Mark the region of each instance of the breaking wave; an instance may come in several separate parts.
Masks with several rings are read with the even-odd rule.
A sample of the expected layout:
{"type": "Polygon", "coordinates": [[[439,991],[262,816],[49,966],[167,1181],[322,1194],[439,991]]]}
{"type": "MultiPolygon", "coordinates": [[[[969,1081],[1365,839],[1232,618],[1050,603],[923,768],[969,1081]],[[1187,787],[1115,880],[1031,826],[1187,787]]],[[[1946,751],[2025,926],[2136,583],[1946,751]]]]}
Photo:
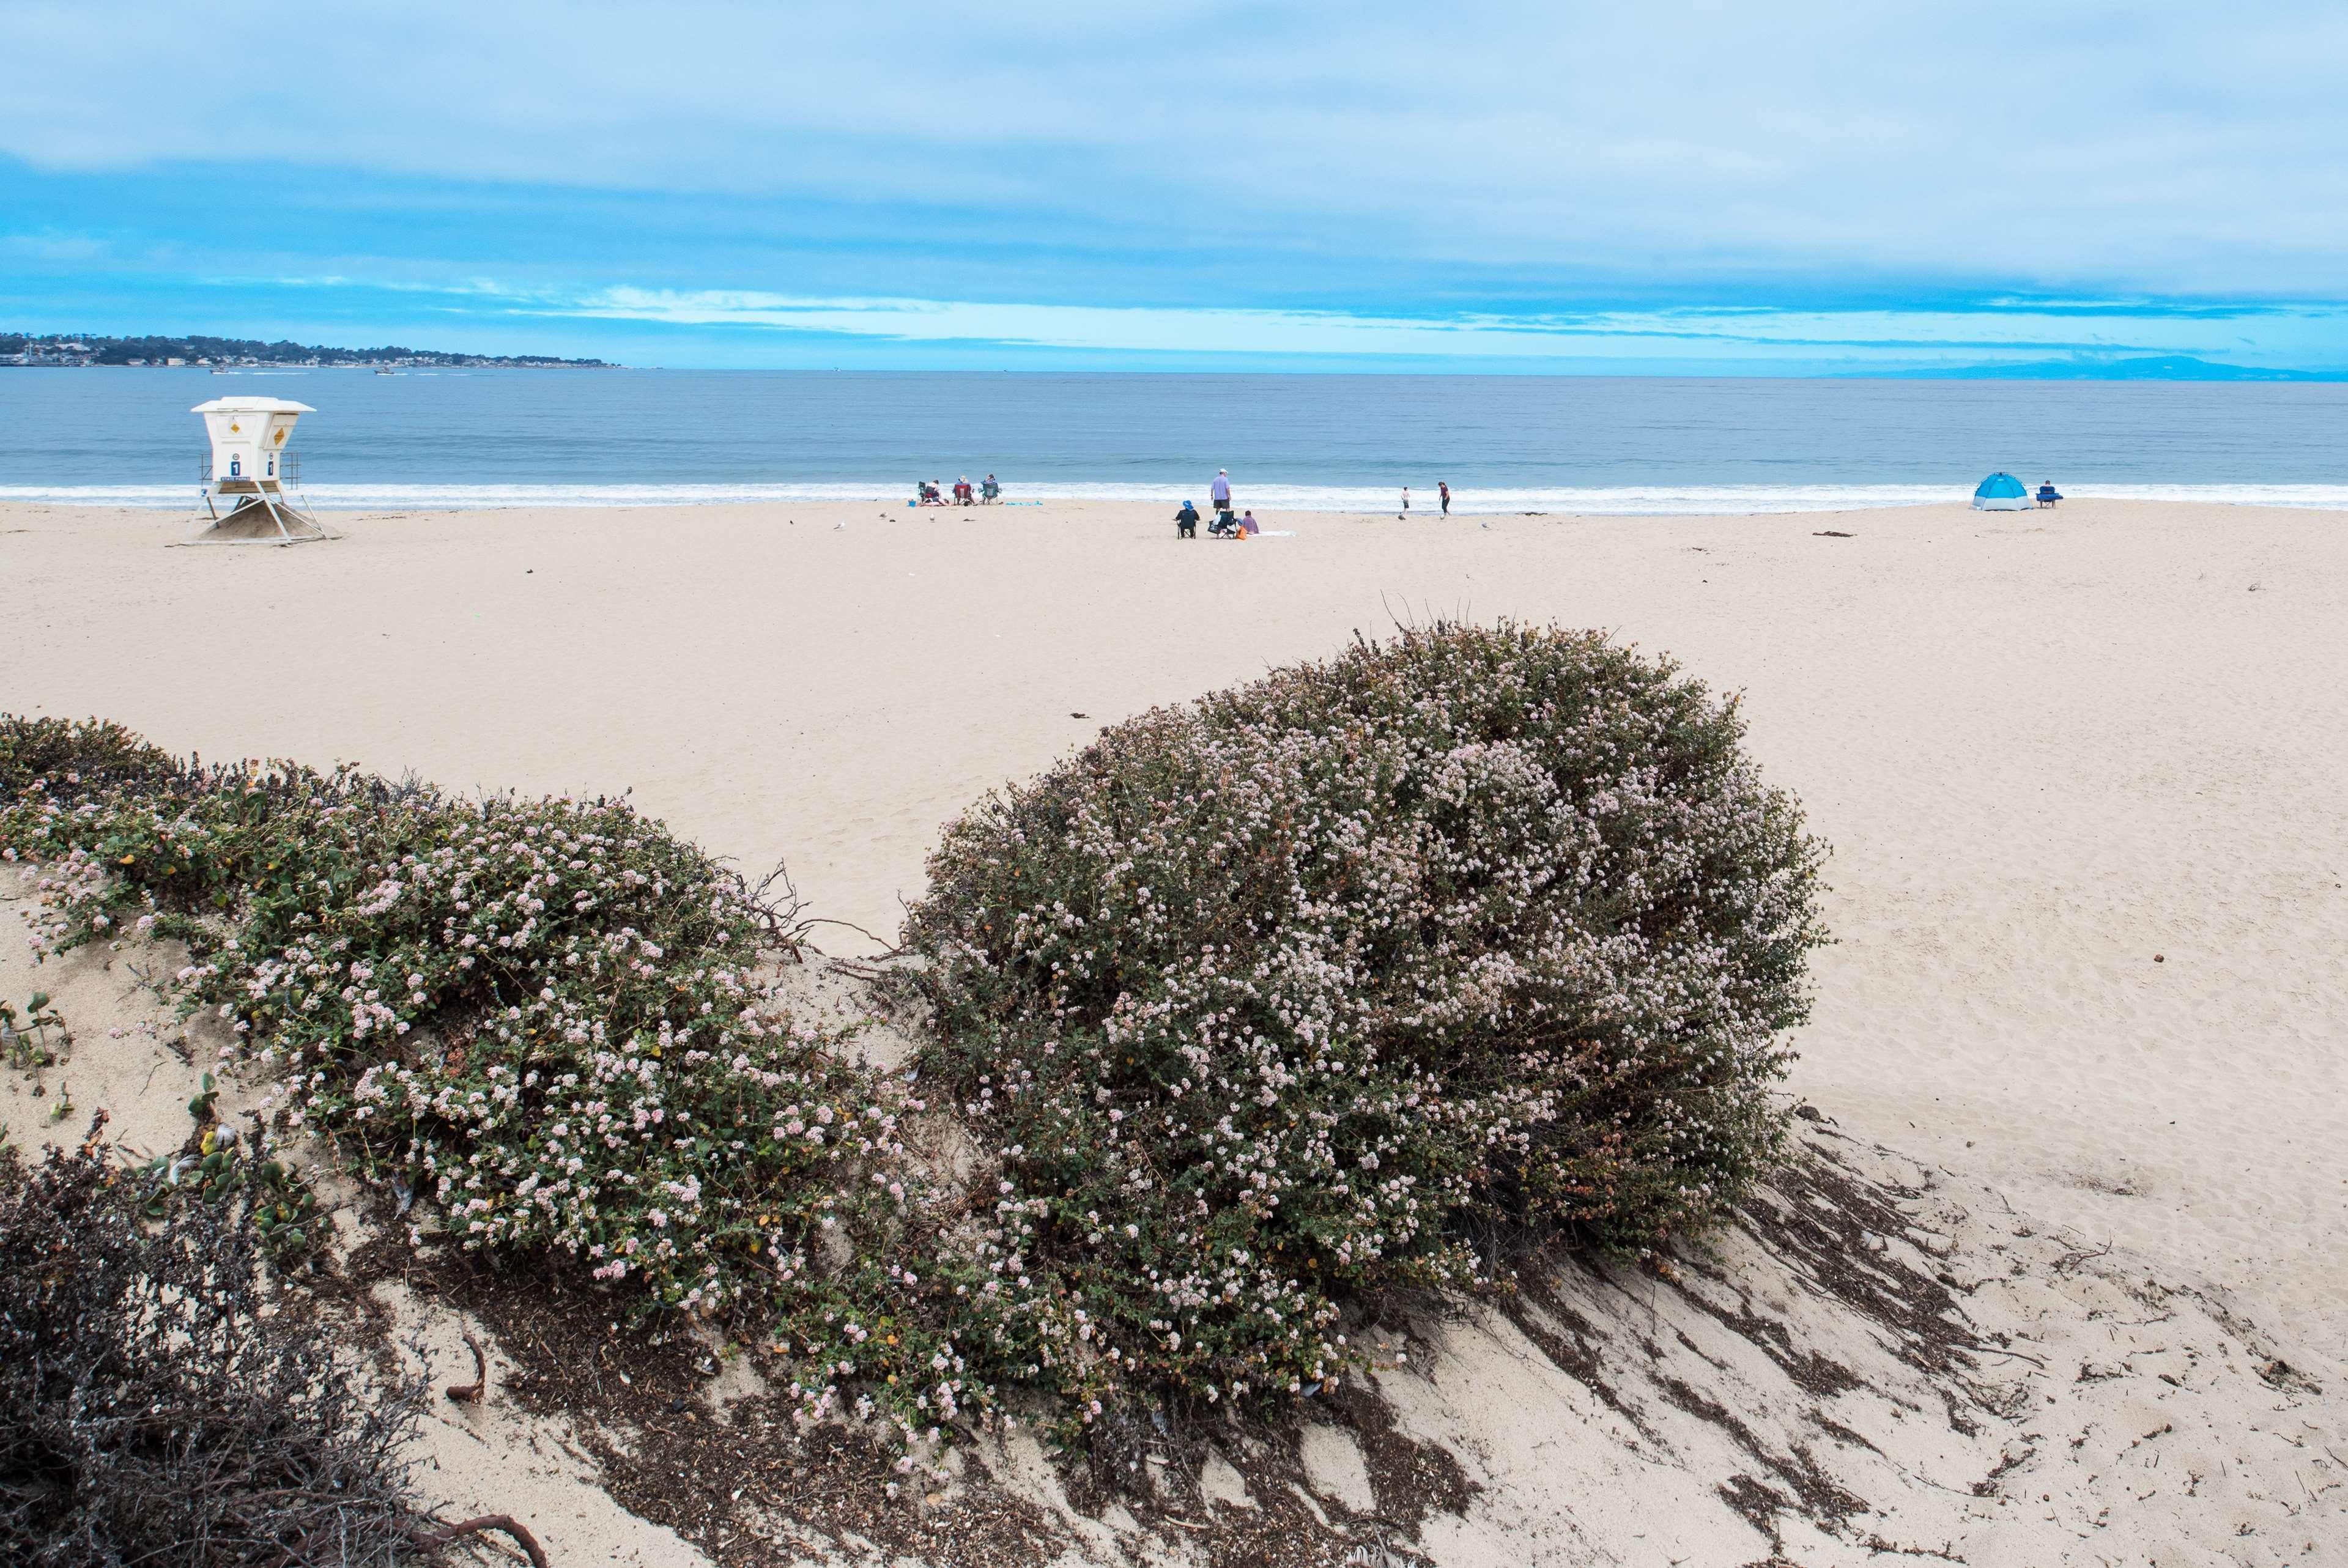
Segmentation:
{"type": "MultiPolygon", "coordinates": [[[[840,501],[902,504],[908,498],[904,484],[877,480],[759,484],[319,484],[304,492],[315,509],[333,512],[472,511],[519,508],[597,508],[840,501]]],[[[1609,516],[1807,513],[1961,502],[1970,499],[1970,486],[1815,484],[1454,489],[1454,513],[1609,516]]],[[[2073,499],[2137,500],[2348,511],[2348,485],[2205,484],[2066,484],[2063,493],[2073,499]]],[[[1398,510],[1398,490],[1387,487],[1264,485],[1241,488],[1237,500],[1249,508],[1272,512],[1385,513],[1398,510]]],[[[197,500],[193,484],[149,485],[0,485],[0,501],[100,507],[189,508],[197,500]]],[[[1185,499],[1205,501],[1205,485],[1059,481],[1005,485],[1005,500],[1015,503],[1089,500],[1178,504],[1185,499]]],[[[1436,510],[1432,491],[1413,490],[1414,511],[1436,510]]]]}

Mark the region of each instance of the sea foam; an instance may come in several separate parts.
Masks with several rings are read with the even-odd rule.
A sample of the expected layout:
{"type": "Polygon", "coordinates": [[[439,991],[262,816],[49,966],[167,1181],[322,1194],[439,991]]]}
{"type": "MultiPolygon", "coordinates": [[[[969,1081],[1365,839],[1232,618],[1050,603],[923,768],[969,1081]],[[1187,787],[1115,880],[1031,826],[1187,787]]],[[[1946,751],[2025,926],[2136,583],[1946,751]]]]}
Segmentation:
{"type": "MultiPolygon", "coordinates": [[[[771,484],[319,484],[302,492],[315,509],[333,512],[469,511],[521,508],[591,508],[844,501],[902,507],[910,497],[902,483],[849,481],[771,484]]],[[[1971,487],[1921,484],[1811,484],[1453,489],[1453,515],[1544,514],[1596,516],[1766,514],[1822,512],[1960,502],[1970,499],[1971,487]]],[[[2348,485],[2086,484],[2065,485],[2066,498],[2175,501],[2348,511],[2348,485]]],[[[1265,485],[1239,487],[1237,503],[1260,511],[1389,514],[1400,510],[1398,490],[1381,487],[1265,485]]],[[[0,501],[121,508],[184,509],[197,505],[196,486],[149,485],[0,485],[0,501]]],[[[1014,501],[1126,501],[1177,507],[1186,499],[1204,502],[1205,485],[1014,481],[1005,485],[1005,499],[1014,501]]],[[[1413,511],[1437,512],[1440,505],[1431,490],[1413,490],[1413,511]]]]}

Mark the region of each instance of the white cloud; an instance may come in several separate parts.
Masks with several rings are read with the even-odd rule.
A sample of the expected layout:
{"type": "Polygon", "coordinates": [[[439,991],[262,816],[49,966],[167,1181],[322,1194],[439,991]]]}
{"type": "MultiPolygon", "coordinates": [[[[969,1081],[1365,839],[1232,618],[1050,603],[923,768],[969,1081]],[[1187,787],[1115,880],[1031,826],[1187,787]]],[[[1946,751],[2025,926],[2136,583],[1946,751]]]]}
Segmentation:
{"type": "Polygon", "coordinates": [[[20,65],[0,103],[0,150],[42,168],[94,170],[180,160],[306,164],[403,177],[703,193],[712,201],[815,199],[953,209],[961,222],[1063,225],[1111,249],[1215,232],[1328,257],[1334,273],[1354,252],[1638,277],[1878,275],[2192,291],[2348,294],[2348,7],[2303,4],[1807,4],[1049,6],[1033,5],[364,4],[283,15],[261,33],[218,12],[174,4],[20,4],[0,12],[0,52],[20,65]]]}
{"type": "MultiPolygon", "coordinates": [[[[1663,370],[1691,364],[1838,365],[1849,368],[1991,365],[2075,355],[2187,355],[2242,361],[2244,316],[2130,313],[2127,302],[2072,302],[2053,310],[2021,304],[1983,311],[1690,309],[1497,315],[1405,316],[1281,310],[1108,307],[870,296],[806,296],[750,290],[682,290],[619,285],[572,294],[477,280],[448,294],[443,304],[455,315],[634,323],[782,336],[836,336],[916,345],[981,344],[1147,355],[1361,356],[1555,364],[1645,361],[1663,370]]],[[[2348,310],[2309,307],[2260,312],[2250,363],[2348,363],[2348,310]]],[[[327,286],[324,280],[278,279],[280,285],[327,286]]]]}

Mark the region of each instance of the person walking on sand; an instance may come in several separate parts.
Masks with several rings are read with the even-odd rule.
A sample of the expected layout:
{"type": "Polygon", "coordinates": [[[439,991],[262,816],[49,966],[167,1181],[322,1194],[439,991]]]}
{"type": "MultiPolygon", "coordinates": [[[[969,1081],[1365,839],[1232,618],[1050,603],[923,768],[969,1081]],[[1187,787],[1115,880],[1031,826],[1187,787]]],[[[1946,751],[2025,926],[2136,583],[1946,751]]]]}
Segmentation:
{"type": "Polygon", "coordinates": [[[1451,499],[1447,481],[1438,481],[1438,491],[1442,515],[1447,518],[1451,499]]]}
{"type": "Polygon", "coordinates": [[[1401,490],[1401,507],[1403,511],[1406,513],[1410,507],[1409,489],[1406,484],[1401,490]]]}
{"type": "Polygon", "coordinates": [[[1231,493],[1227,469],[1219,469],[1218,474],[1210,485],[1210,500],[1213,507],[1218,512],[1228,512],[1231,509],[1231,493]]]}

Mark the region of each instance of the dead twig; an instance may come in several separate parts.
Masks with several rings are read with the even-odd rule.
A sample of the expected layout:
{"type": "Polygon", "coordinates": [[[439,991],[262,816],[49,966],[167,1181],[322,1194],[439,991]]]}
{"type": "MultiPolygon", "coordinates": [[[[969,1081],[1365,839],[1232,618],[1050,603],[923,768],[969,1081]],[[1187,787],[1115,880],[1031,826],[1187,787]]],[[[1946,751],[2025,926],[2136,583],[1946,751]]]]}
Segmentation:
{"type": "Polygon", "coordinates": [[[809,921],[803,917],[804,903],[787,870],[787,862],[781,860],[754,886],[736,875],[750,905],[774,944],[795,959],[802,956],[809,921]]]}
{"type": "Polygon", "coordinates": [[[445,1396],[453,1402],[474,1404],[481,1402],[486,1393],[488,1382],[485,1355],[479,1342],[469,1332],[464,1336],[465,1343],[471,1352],[476,1365],[476,1380],[470,1385],[449,1387],[445,1396]]]}
{"type": "Polygon", "coordinates": [[[2100,1261],[2112,1252],[2112,1243],[2107,1240],[2098,1247],[2089,1248],[2074,1247],[2070,1249],[2052,1265],[2056,1274],[2065,1274],[2085,1264],[2100,1261]]]}
{"type": "Polygon", "coordinates": [[[800,920],[796,929],[803,934],[811,926],[827,924],[839,926],[859,934],[882,949],[880,958],[884,959],[900,956],[903,949],[879,937],[866,929],[853,923],[829,917],[810,917],[800,920]]]}
{"type": "Polygon", "coordinates": [[[549,1560],[530,1532],[509,1515],[498,1514],[481,1516],[452,1525],[425,1539],[422,1543],[428,1550],[436,1551],[465,1537],[493,1531],[507,1534],[518,1543],[534,1568],[549,1568],[549,1560]]]}
{"type": "Polygon", "coordinates": [[[143,989],[150,993],[157,1001],[168,1003],[171,998],[150,969],[143,968],[135,961],[126,960],[125,966],[135,981],[131,992],[143,989]]]}

